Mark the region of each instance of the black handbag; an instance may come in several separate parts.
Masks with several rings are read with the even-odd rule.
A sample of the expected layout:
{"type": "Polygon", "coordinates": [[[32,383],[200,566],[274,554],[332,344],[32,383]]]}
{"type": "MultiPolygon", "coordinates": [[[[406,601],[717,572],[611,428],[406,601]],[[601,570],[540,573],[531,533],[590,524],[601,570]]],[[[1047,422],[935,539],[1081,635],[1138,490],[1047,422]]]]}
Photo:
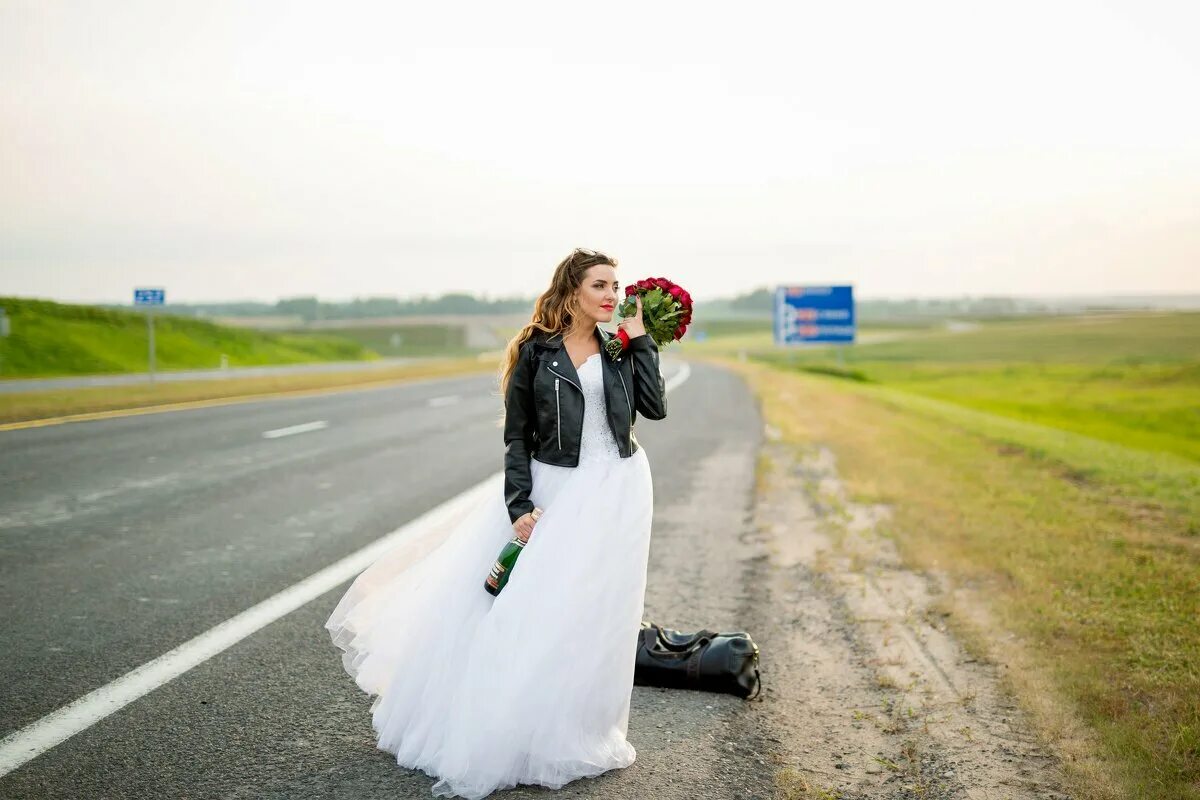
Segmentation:
{"type": "Polygon", "coordinates": [[[684,633],[644,621],[641,626],[635,665],[634,685],[691,689],[735,694],[751,700],[762,691],[758,667],[759,650],[746,632],[719,633],[705,629],[692,633],[684,633]]]}

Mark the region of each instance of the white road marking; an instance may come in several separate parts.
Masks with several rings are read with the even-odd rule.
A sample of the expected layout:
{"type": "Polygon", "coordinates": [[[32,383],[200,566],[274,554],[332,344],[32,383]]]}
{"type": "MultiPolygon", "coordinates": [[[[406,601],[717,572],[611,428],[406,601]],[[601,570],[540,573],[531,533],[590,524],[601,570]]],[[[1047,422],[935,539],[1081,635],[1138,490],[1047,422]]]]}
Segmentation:
{"type": "Polygon", "coordinates": [[[679,368],[676,372],[665,384],[665,389],[668,393],[672,391],[688,379],[691,371],[690,366],[688,362],[680,362],[679,368]]]}
{"type": "Polygon", "coordinates": [[[449,525],[468,512],[491,492],[499,491],[496,473],[396,530],[239,614],[223,622],[166,653],[0,740],[0,778],[37,756],[194,667],[208,660],[250,635],[359,574],[388,550],[429,526],[449,525]]]}
{"type": "Polygon", "coordinates": [[[462,397],[459,395],[451,395],[447,396],[443,396],[430,398],[427,402],[429,407],[441,407],[455,404],[459,402],[462,397]]]}
{"type": "Polygon", "coordinates": [[[328,427],[327,421],[316,421],[268,431],[262,434],[263,438],[276,438],[324,429],[328,427]]]}
{"type": "MultiPolygon", "coordinates": [[[[109,683],[58,709],[0,740],[0,778],[173,679],[219,654],[243,639],[358,575],[385,553],[409,537],[433,526],[452,525],[500,487],[503,471],[490,475],[472,487],[355,552],[109,683]]],[[[671,392],[689,378],[690,366],[682,361],[679,369],[666,384],[666,391],[671,392]]]]}

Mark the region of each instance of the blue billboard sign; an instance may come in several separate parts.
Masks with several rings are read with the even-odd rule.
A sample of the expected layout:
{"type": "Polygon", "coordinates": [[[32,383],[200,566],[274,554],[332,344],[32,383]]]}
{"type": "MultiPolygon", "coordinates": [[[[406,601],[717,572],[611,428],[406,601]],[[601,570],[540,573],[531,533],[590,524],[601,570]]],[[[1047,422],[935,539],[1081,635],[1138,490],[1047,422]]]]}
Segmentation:
{"type": "Polygon", "coordinates": [[[165,301],[165,289],[143,288],[134,290],[134,305],[164,305],[165,301]]]}
{"type": "Polygon", "coordinates": [[[776,288],[774,308],[774,340],[777,345],[812,343],[851,343],[855,340],[856,328],[852,286],[780,286],[776,288]]]}

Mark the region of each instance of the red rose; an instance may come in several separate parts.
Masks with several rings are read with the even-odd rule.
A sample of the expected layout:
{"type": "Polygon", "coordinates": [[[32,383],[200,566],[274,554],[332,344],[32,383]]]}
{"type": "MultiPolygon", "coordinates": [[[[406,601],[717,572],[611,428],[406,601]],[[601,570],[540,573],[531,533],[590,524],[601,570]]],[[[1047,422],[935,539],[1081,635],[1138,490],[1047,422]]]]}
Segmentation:
{"type": "Polygon", "coordinates": [[[638,287],[635,285],[627,285],[625,288],[625,293],[626,297],[632,295],[636,292],[638,287]]]}
{"type": "Polygon", "coordinates": [[[689,293],[683,289],[681,297],[683,303],[688,306],[692,305],[692,299],[689,293]]]}
{"type": "Polygon", "coordinates": [[[654,283],[649,279],[644,279],[637,281],[636,286],[643,289],[650,289],[654,288],[654,283]]]}
{"type": "Polygon", "coordinates": [[[683,289],[677,285],[672,285],[668,290],[670,295],[675,298],[679,299],[683,293],[683,289]]]}
{"type": "Polygon", "coordinates": [[[681,339],[686,331],[686,325],[681,324],[675,329],[674,333],[674,337],[676,340],[681,339]]]}
{"type": "Polygon", "coordinates": [[[672,286],[671,282],[664,278],[660,277],[655,279],[654,278],[654,283],[660,288],[664,290],[668,290],[672,286]]]}

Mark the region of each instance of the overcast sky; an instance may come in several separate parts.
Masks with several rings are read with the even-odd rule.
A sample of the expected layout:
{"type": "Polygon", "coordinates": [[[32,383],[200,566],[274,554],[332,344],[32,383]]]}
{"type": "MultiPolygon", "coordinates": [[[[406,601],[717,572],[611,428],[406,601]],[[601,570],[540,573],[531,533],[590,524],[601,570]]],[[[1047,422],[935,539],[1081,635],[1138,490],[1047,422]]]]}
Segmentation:
{"type": "Polygon", "coordinates": [[[577,244],[617,255],[622,281],[665,274],[702,299],[780,283],[853,282],[860,296],[1200,292],[1200,2],[1034,2],[540,3],[58,2],[2,0],[0,15],[0,293],[68,300],[129,302],[134,286],[166,286],[169,301],[432,294],[464,290],[494,296],[540,293],[557,261],[577,244]]]}

